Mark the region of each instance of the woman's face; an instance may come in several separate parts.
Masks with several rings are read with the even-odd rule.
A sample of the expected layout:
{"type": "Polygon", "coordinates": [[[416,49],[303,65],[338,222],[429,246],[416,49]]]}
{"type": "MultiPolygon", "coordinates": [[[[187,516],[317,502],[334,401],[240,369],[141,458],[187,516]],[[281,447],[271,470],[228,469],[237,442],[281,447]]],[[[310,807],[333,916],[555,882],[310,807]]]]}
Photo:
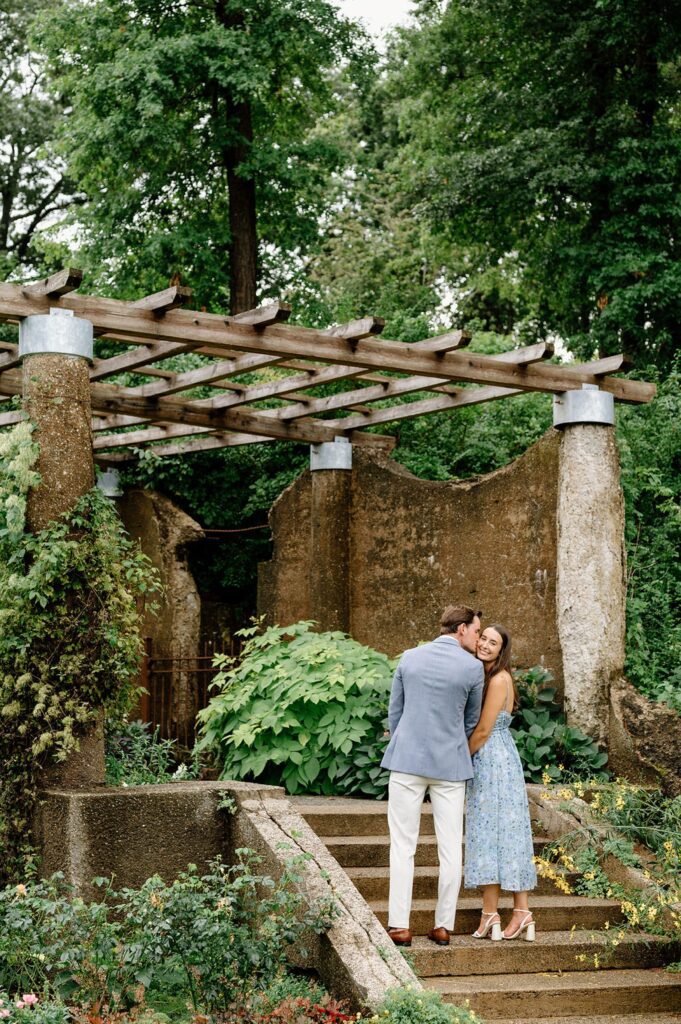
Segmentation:
{"type": "Polygon", "coordinates": [[[492,628],[488,628],[483,631],[478,641],[477,648],[477,658],[483,662],[488,663],[495,661],[501,651],[503,646],[503,642],[502,638],[498,632],[492,628]]]}

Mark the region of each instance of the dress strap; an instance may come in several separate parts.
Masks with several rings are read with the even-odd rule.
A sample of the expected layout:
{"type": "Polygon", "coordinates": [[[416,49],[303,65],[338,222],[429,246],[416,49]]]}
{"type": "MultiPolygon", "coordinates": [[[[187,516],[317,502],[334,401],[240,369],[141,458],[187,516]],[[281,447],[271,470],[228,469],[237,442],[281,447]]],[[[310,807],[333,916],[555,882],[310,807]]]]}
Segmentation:
{"type": "MultiPolygon", "coordinates": [[[[510,714],[513,710],[513,702],[511,700],[512,706],[509,712],[507,707],[509,700],[510,692],[512,688],[512,683],[507,680],[507,686],[506,699],[504,709],[510,714]]],[[[510,680],[510,675],[509,678],[510,680]]]]}

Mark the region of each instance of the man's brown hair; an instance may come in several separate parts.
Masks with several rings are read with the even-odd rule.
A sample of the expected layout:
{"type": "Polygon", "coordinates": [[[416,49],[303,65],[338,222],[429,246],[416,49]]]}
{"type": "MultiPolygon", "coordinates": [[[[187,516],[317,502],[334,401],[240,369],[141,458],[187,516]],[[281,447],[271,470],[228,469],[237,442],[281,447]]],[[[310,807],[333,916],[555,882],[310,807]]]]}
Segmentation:
{"type": "Polygon", "coordinates": [[[482,612],[476,611],[469,607],[449,605],[445,609],[441,618],[440,627],[441,634],[455,633],[460,624],[470,625],[475,617],[481,618],[482,612]]]}

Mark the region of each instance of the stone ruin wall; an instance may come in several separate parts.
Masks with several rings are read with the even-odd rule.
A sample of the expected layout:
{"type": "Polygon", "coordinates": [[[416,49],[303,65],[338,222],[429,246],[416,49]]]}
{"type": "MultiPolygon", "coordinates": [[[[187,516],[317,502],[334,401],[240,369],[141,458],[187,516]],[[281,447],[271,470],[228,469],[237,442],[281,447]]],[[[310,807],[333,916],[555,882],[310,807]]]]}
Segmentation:
{"type": "MultiPolygon", "coordinates": [[[[338,503],[335,517],[347,523],[349,557],[344,572],[331,573],[335,586],[346,586],[347,621],[336,623],[359,641],[393,655],[434,636],[443,606],[462,602],[483,610],[483,624],[498,621],[508,626],[513,638],[515,662],[524,667],[542,663],[554,673],[558,689],[562,690],[562,657],[556,626],[556,516],[560,435],[552,430],[515,462],[479,479],[460,482],[422,481],[388,458],[356,448],[347,499],[338,503]]],[[[302,619],[320,618],[312,589],[317,567],[312,549],[314,526],[313,475],[307,470],[275,501],[270,518],[274,540],[273,560],[260,566],[259,611],[271,623],[283,625],[302,619]]]]}

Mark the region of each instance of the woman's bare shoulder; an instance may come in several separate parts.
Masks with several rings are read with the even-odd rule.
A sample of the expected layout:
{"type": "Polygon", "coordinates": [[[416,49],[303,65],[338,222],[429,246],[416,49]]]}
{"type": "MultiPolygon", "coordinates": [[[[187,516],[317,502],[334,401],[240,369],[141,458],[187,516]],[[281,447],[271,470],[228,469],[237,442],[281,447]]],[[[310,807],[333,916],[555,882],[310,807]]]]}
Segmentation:
{"type": "Polygon", "coordinates": [[[505,669],[501,669],[492,676],[489,681],[488,686],[496,689],[499,688],[505,687],[510,683],[512,683],[512,678],[509,672],[505,669]]]}

